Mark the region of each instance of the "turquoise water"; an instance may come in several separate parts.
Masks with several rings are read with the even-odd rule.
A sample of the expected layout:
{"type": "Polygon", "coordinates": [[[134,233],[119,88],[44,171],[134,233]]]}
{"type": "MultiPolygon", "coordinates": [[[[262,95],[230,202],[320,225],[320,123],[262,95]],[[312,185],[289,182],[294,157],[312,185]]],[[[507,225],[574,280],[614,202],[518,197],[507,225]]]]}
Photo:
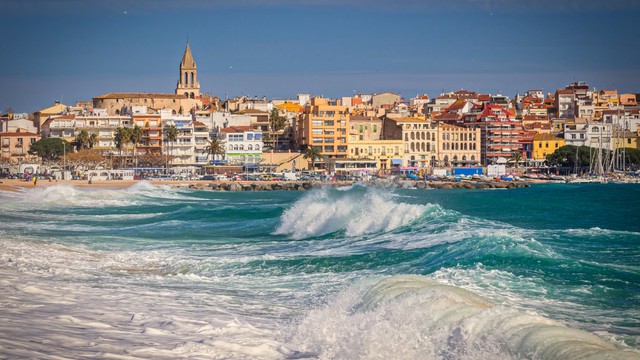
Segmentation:
{"type": "Polygon", "coordinates": [[[369,188],[361,186],[318,189],[306,192],[214,192],[158,187],[142,182],[130,188],[119,190],[92,190],[63,185],[13,192],[0,192],[0,356],[11,358],[62,356],[68,358],[120,356],[129,358],[322,359],[561,359],[640,358],[640,185],[631,184],[542,184],[522,189],[500,190],[430,190],[369,188]]]}

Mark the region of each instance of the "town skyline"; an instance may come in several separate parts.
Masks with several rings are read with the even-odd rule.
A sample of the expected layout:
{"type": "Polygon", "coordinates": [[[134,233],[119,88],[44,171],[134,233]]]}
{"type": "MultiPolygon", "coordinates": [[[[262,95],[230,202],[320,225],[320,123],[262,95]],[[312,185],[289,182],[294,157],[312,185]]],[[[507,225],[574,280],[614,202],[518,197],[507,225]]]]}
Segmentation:
{"type": "Polygon", "coordinates": [[[189,40],[198,68],[201,91],[222,98],[246,95],[279,99],[295,98],[298,92],[333,98],[362,93],[396,92],[406,99],[426,93],[433,97],[441,93],[463,89],[512,97],[533,88],[552,93],[574,81],[584,81],[599,89],[615,89],[622,93],[639,93],[640,71],[636,60],[639,50],[637,37],[633,36],[634,19],[640,12],[640,4],[622,0],[601,4],[594,1],[540,1],[528,8],[524,1],[460,1],[452,5],[441,1],[404,0],[392,5],[381,2],[317,0],[300,5],[290,1],[274,0],[267,4],[250,0],[237,3],[187,1],[176,4],[166,1],[117,1],[105,4],[95,1],[8,1],[0,3],[0,10],[10,16],[1,26],[8,54],[0,59],[0,82],[7,84],[0,89],[0,110],[11,108],[18,112],[31,112],[59,101],[70,104],[112,92],[172,93],[178,78],[178,68],[185,43],[189,40]]]}

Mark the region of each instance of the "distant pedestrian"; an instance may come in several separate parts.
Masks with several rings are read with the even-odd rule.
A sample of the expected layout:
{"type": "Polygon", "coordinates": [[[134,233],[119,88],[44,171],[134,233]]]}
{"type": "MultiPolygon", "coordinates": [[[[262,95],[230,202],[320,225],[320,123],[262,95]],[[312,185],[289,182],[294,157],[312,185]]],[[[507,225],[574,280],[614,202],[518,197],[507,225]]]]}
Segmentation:
{"type": "Polygon", "coordinates": [[[36,186],[37,184],[37,177],[34,173],[33,178],[33,185],[36,186]]]}

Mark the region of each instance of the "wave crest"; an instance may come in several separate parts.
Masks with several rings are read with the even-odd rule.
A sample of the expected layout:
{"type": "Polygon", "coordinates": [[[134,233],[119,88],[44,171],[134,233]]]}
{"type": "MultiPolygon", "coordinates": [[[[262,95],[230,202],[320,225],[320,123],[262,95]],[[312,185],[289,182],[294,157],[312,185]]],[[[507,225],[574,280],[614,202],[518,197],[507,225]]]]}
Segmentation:
{"type": "Polygon", "coordinates": [[[391,231],[409,224],[425,212],[426,207],[422,205],[415,205],[397,202],[388,194],[383,194],[378,190],[368,189],[364,194],[360,191],[332,191],[328,189],[312,190],[300,199],[281,216],[281,223],[274,233],[289,235],[295,239],[300,239],[324,235],[344,230],[346,236],[356,236],[384,231],[391,231]]]}
{"type": "Polygon", "coordinates": [[[614,345],[589,332],[570,328],[557,321],[535,314],[516,310],[494,304],[471,292],[457,287],[444,285],[422,276],[402,275],[384,278],[373,283],[369,280],[355,285],[344,292],[324,308],[310,312],[299,324],[289,341],[294,349],[315,354],[322,358],[465,359],[604,359],[640,359],[638,352],[618,350],[614,345]]]}

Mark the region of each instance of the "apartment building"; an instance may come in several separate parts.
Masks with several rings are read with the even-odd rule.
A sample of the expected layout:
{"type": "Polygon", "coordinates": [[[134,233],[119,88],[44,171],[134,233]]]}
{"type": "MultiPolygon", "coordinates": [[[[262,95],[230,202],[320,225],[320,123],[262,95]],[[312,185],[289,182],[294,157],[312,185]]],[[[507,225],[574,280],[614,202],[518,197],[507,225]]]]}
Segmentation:
{"type": "Polygon", "coordinates": [[[258,165],[262,159],[262,151],[264,146],[262,132],[249,126],[236,126],[221,129],[220,134],[220,141],[225,150],[225,157],[230,165],[244,166],[251,165],[258,165]]]}
{"type": "Polygon", "coordinates": [[[299,146],[305,148],[311,145],[319,150],[323,156],[331,158],[346,158],[348,155],[348,136],[347,132],[350,125],[350,115],[346,106],[340,105],[339,101],[333,101],[317,97],[310,100],[310,105],[306,106],[297,121],[295,140],[299,146]]]}

